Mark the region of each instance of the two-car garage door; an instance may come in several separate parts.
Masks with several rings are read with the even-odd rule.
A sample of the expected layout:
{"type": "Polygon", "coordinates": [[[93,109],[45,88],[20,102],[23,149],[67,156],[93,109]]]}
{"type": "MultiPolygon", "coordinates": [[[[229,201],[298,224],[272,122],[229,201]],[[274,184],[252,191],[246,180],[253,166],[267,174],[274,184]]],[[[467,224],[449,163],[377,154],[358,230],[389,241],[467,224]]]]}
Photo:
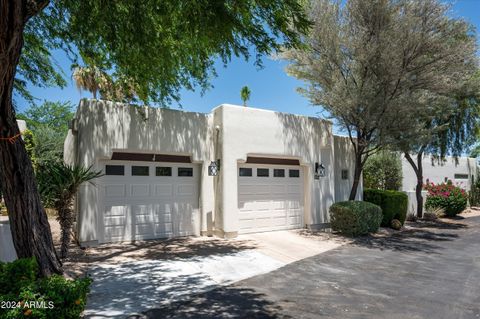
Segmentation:
{"type": "Polygon", "coordinates": [[[304,204],[304,194],[303,173],[300,166],[253,164],[241,164],[238,169],[239,231],[241,233],[247,233],[278,230],[299,228],[303,227],[304,204]]]}
{"type": "Polygon", "coordinates": [[[100,197],[99,208],[102,212],[99,216],[99,225],[102,242],[111,242],[127,240],[138,240],[193,235],[195,215],[198,215],[198,199],[199,169],[198,165],[186,163],[165,163],[108,161],[101,164],[105,174],[100,181],[98,191],[100,197]]]}

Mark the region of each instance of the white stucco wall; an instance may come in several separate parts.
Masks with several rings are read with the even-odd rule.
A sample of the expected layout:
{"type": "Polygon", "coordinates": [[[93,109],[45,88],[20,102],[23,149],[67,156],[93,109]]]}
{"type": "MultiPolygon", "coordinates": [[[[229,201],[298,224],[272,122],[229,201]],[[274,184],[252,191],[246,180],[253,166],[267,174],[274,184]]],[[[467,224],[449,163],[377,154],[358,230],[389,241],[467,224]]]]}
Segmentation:
{"type": "Polygon", "coordinates": [[[0,262],[9,262],[15,260],[17,257],[13,243],[9,222],[7,217],[1,217],[0,224],[0,262]]]}
{"type": "MultiPolygon", "coordinates": [[[[450,180],[455,184],[467,190],[470,190],[472,175],[475,179],[477,166],[475,158],[461,157],[458,158],[458,162],[457,164],[454,157],[447,157],[445,162],[439,163],[436,161],[432,162],[431,155],[425,155],[423,159],[423,172],[424,184],[427,180],[434,183],[440,183],[445,182],[445,179],[450,180]],[[468,175],[469,178],[465,179],[461,179],[455,178],[455,174],[461,174],[468,175]]],[[[402,186],[402,191],[415,191],[417,180],[415,173],[413,169],[406,159],[402,155],[402,171],[403,175],[402,186]]],[[[413,157],[415,161],[415,156],[413,156],[413,157]]]]}
{"type": "MultiPolygon", "coordinates": [[[[200,189],[199,198],[200,214],[199,233],[209,235],[213,233],[222,236],[235,236],[239,230],[238,186],[238,165],[245,162],[248,156],[298,159],[304,174],[304,223],[310,227],[323,227],[329,223],[328,207],[336,200],[343,199],[350,189],[350,182],[339,180],[342,168],[346,167],[353,173],[351,146],[341,138],[333,138],[331,122],[315,118],[225,104],[214,108],[210,114],[206,114],[165,109],[132,106],[119,103],[84,99],[80,102],[76,115],[74,129],[69,131],[64,147],[64,159],[68,163],[101,169],[99,162],[110,159],[113,152],[150,153],[191,156],[193,162],[201,165],[200,189]],[[221,163],[220,173],[217,177],[208,176],[208,164],[218,158],[221,163]],[[316,161],[326,166],[326,176],[314,180],[314,168],[316,161]]],[[[99,211],[96,187],[86,183],[81,188],[77,198],[76,208],[78,212],[77,232],[82,243],[99,241],[98,219],[99,211]]],[[[360,184],[359,199],[362,192],[360,184]]]]}
{"type": "MultiPolygon", "coordinates": [[[[99,171],[99,161],[111,158],[113,151],[141,153],[151,153],[183,155],[190,155],[193,162],[201,164],[204,172],[209,164],[212,138],[211,133],[211,116],[206,114],[157,108],[140,107],[112,102],[82,99],[76,112],[77,132],[69,131],[64,147],[64,159],[86,167],[93,165],[99,171]]],[[[77,220],[77,229],[80,242],[93,242],[98,240],[98,224],[97,217],[98,207],[97,190],[95,186],[87,183],[82,186],[78,195],[77,208],[79,212],[77,220]]],[[[201,179],[200,184],[201,194],[200,199],[201,215],[213,211],[213,194],[212,179],[201,179]]]]}
{"type": "MultiPolygon", "coordinates": [[[[353,182],[353,177],[355,165],[354,150],[351,142],[349,138],[344,136],[334,136],[334,153],[335,163],[334,167],[335,171],[335,202],[345,201],[348,200],[353,182]],[[342,179],[342,170],[348,170],[348,179],[342,179]]],[[[357,191],[356,200],[362,200],[363,196],[363,179],[361,178],[357,191]]]]}
{"type": "Polygon", "coordinates": [[[235,233],[238,229],[238,201],[237,168],[239,163],[243,163],[247,160],[247,156],[276,157],[298,159],[304,172],[305,190],[305,224],[310,225],[329,223],[328,208],[334,201],[334,176],[332,168],[327,170],[327,176],[317,180],[313,179],[314,162],[325,163],[327,167],[331,167],[334,162],[333,157],[333,136],[331,132],[331,123],[320,119],[294,115],[265,110],[232,105],[221,105],[213,110],[215,121],[219,127],[219,142],[221,149],[220,155],[222,166],[218,184],[221,189],[221,199],[217,203],[219,213],[224,219],[216,218],[216,228],[226,233],[235,233]]]}

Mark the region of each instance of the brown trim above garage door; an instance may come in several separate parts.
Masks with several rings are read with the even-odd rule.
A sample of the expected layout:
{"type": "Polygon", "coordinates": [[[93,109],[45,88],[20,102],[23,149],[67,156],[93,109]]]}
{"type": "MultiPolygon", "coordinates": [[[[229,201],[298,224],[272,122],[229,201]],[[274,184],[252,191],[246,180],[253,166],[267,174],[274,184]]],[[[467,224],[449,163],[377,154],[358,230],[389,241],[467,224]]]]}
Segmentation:
{"type": "Polygon", "coordinates": [[[118,152],[113,152],[111,160],[120,160],[135,161],[160,162],[191,163],[191,159],[190,156],[175,155],[161,154],[136,153],[118,152]]]}
{"type": "Polygon", "coordinates": [[[300,164],[299,160],[293,159],[276,158],[258,157],[252,157],[248,156],[247,159],[246,163],[251,164],[261,164],[282,165],[300,165],[300,164]]]}

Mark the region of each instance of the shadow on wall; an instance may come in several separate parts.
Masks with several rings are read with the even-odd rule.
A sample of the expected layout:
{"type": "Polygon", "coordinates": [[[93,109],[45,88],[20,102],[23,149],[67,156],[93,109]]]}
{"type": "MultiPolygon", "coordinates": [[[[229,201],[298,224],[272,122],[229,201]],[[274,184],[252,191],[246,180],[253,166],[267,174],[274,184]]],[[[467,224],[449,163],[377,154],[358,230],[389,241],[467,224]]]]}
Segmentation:
{"type": "MultiPolygon", "coordinates": [[[[103,158],[110,158],[113,149],[126,150],[133,152],[153,152],[171,154],[180,154],[191,155],[193,160],[202,160],[208,157],[208,116],[205,114],[162,109],[141,107],[105,101],[90,100],[82,99],[77,112],[79,129],[77,138],[78,142],[77,157],[77,163],[84,166],[95,165],[97,160],[103,158]]],[[[96,195],[97,189],[93,186],[86,185],[84,193],[80,200],[82,215],[79,221],[81,241],[97,240],[97,205],[96,195]]]]}
{"type": "Polygon", "coordinates": [[[330,147],[331,131],[331,123],[327,121],[319,119],[276,112],[274,112],[282,125],[283,129],[281,133],[278,133],[277,138],[284,141],[285,150],[290,154],[302,157],[311,163],[315,162],[315,160],[319,158],[321,147],[330,147]]]}
{"type": "MultiPolygon", "coordinates": [[[[148,318],[292,318],[281,313],[283,308],[266,299],[265,295],[252,289],[231,286],[229,287],[219,288],[193,297],[192,301],[173,303],[165,307],[154,309],[144,312],[144,315],[148,318]]],[[[131,318],[140,318],[138,317],[128,317],[131,318]]]]}
{"type": "MultiPolygon", "coordinates": [[[[334,136],[334,152],[335,186],[335,202],[345,201],[349,199],[349,197],[353,182],[353,175],[355,166],[354,151],[349,137],[339,136],[334,136]],[[342,171],[346,170],[346,179],[342,178],[342,171]]],[[[360,200],[363,198],[362,189],[362,185],[359,185],[359,190],[358,188],[356,200],[360,200]]]]}

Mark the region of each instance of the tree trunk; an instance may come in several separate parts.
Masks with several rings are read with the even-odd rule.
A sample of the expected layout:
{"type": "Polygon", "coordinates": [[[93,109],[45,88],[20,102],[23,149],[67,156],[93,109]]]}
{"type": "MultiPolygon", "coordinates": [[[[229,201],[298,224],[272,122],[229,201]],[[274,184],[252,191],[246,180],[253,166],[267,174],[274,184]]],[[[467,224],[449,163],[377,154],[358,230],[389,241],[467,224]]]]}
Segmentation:
{"type": "Polygon", "coordinates": [[[422,219],[423,215],[423,198],[422,194],[423,184],[423,161],[422,163],[423,155],[423,149],[417,154],[416,163],[413,160],[409,154],[405,152],[405,157],[412,167],[413,168],[417,178],[417,183],[415,189],[416,198],[417,204],[417,216],[422,219]]]}
{"type": "Polygon", "coordinates": [[[349,196],[349,200],[355,200],[358,189],[359,183],[360,185],[360,180],[363,167],[361,152],[358,153],[360,154],[355,154],[355,162],[354,177],[352,186],[351,191],[349,196]]]}
{"type": "Polygon", "coordinates": [[[26,152],[25,145],[19,134],[19,129],[17,125],[12,102],[13,86],[16,68],[18,64],[23,44],[23,30],[30,13],[43,8],[36,5],[46,5],[31,1],[30,5],[36,4],[30,8],[26,2],[0,0],[0,139],[0,177],[3,182],[3,194],[9,215],[10,225],[15,249],[18,257],[23,258],[35,256],[42,276],[48,276],[54,273],[62,273],[62,268],[53,244],[49,223],[38,194],[31,162],[26,152]]]}

